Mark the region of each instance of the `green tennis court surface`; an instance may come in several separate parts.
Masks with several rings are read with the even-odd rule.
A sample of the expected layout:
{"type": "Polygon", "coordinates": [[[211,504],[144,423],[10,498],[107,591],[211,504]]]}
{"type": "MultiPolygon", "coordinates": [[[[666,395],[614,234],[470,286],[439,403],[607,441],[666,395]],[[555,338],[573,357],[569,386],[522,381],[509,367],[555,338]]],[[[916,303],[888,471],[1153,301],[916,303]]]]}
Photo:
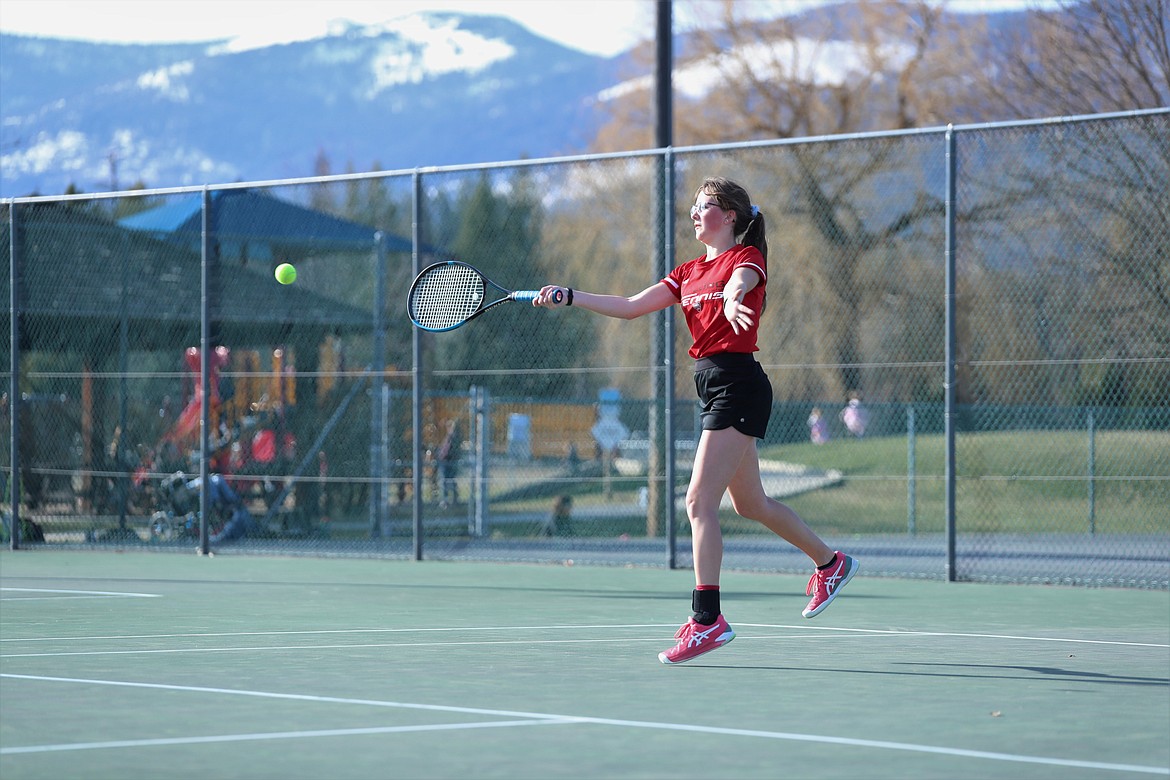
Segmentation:
{"type": "Polygon", "coordinates": [[[1170,775],[1170,592],[968,584],[867,577],[865,566],[837,601],[816,620],[803,620],[804,577],[731,572],[723,580],[723,610],[739,635],[732,644],[688,664],[668,668],[656,660],[690,610],[691,572],[653,569],[327,559],[28,551],[0,553],[0,761],[3,780],[114,778],[815,778],[1116,778],[1170,775]]]}

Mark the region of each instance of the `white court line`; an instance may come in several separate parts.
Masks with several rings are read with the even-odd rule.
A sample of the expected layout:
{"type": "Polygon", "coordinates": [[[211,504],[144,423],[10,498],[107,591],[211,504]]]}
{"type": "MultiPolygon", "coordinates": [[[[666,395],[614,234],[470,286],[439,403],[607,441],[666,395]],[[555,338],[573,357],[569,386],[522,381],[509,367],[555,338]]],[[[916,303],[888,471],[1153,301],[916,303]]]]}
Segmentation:
{"type": "Polygon", "coordinates": [[[912,630],[824,627],[778,624],[737,623],[736,626],[745,626],[771,628],[838,631],[843,632],[859,632],[871,635],[885,634],[903,636],[944,637],[959,638],[1002,639],[1041,642],[1060,642],[1103,645],[1114,645],[1140,647],[1170,648],[1170,644],[1134,642],[1057,637],[1050,637],[972,633],[917,631],[912,630]]]}
{"type": "Polygon", "coordinates": [[[65,657],[205,653],[279,651],[307,651],[393,648],[483,646],[508,645],[522,645],[526,646],[583,643],[596,644],[600,643],[663,642],[663,637],[583,638],[544,640],[523,639],[433,642],[400,642],[310,645],[246,646],[155,649],[107,650],[30,653],[0,653],[0,659],[65,657]]]}
{"type": "Polygon", "coordinates": [[[374,633],[466,632],[543,630],[614,629],[645,628],[678,628],[676,623],[664,624],[581,625],[507,626],[423,627],[399,628],[370,628],[274,631],[226,632],[203,632],[133,635],[35,637],[29,638],[0,638],[0,642],[12,641],[25,642],[48,641],[73,641],[141,639],[269,636],[332,635],[341,634],[374,633]]]}
{"type": "MultiPolygon", "coordinates": [[[[1162,775],[1170,775],[1170,768],[1140,765],[1075,760],[984,751],[877,740],[870,740],[795,733],[704,726],[693,724],[629,720],[424,704],[206,687],[1,673],[1,678],[179,691],[326,703],[335,703],[525,719],[524,726],[532,720],[541,725],[576,723],[712,734],[883,749],[1009,762],[1162,775]]],[[[19,750],[23,752],[81,749],[67,745],[28,746],[21,748],[0,748],[0,756],[19,750]]],[[[232,741],[232,736],[178,738],[167,740],[161,744],[181,744],[200,741],[232,741]]],[[[95,747],[158,744],[157,739],[121,743],[84,743],[95,747]]],[[[255,734],[237,735],[239,739],[285,738],[283,732],[273,737],[255,734]]],[[[464,727],[468,724],[447,724],[453,728],[464,727]]]]}
{"type": "MultiPolygon", "coordinates": [[[[662,637],[629,637],[599,638],[576,637],[568,639],[531,639],[364,643],[350,644],[250,646],[226,646],[183,648],[107,650],[79,650],[37,653],[2,653],[0,659],[149,654],[179,654],[234,651],[243,652],[308,651],[340,649],[372,649],[379,648],[484,646],[518,644],[526,645],[579,643],[660,642],[662,637]]],[[[762,628],[789,629],[808,633],[754,636],[740,634],[737,638],[748,640],[788,640],[818,638],[834,632],[837,638],[863,637],[943,637],[1068,643],[1170,649],[1170,644],[1128,642],[1074,638],[853,628],[819,627],[802,625],[744,623],[738,625],[762,628]]],[[[265,636],[305,636],[368,633],[388,633],[459,632],[558,630],[660,628],[660,624],[631,624],[627,625],[572,625],[387,629],[355,629],[296,631],[165,634],[152,635],[38,638],[27,639],[7,638],[0,642],[70,641],[178,638],[191,638],[265,636]]]]}
{"type": "Polygon", "coordinates": [[[410,726],[380,727],[225,735],[199,737],[165,738],[43,745],[0,749],[0,755],[37,753],[100,749],[144,747],[288,739],[304,739],[320,737],[351,736],[489,728],[553,725],[581,722],[576,719],[548,719],[544,720],[520,720],[410,726]]]}
{"type": "Polygon", "coordinates": [[[9,602],[40,600],[48,599],[59,600],[74,598],[124,597],[129,598],[160,598],[161,594],[138,593],[132,592],[117,592],[78,590],[46,589],[39,588],[0,587],[0,592],[14,592],[48,594],[70,594],[68,595],[37,596],[0,599],[9,602]]]}

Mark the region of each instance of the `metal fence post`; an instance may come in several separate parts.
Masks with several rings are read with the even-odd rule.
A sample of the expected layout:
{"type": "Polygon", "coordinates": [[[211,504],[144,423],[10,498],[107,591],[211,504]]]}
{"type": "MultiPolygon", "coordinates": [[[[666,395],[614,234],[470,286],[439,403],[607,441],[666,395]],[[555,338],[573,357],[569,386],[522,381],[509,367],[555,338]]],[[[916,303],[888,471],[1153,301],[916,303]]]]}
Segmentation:
{"type": "Polygon", "coordinates": [[[476,423],[474,448],[476,453],[472,491],[474,495],[474,517],[473,534],[479,538],[487,533],[490,521],[489,516],[488,493],[489,466],[491,441],[490,432],[490,403],[488,389],[482,386],[473,387],[473,400],[476,423]]]}
{"type": "MultiPolygon", "coordinates": [[[[667,540],[667,568],[672,569],[677,568],[677,533],[675,489],[676,473],[676,447],[677,429],[674,403],[675,385],[673,352],[675,336],[675,313],[672,305],[663,312],[663,355],[662,368],[664,375],[662,386],[665,428],[664,481],[660,492],[665,520],[664,534],[667,540]]],[[[674,172],[675,158],[672,150],[667,148],[663,162],[663,189],[660,194],[664,218],[663,276],[669,275],[673,265],[674,199],[674,172]]]]}
{"type": "Polygon", "coordinates": [[[10,438],[9,442],[11,473],[9,479],[9,486],[11,513],[11,526],[10,549],[20,549],[21,539],[20,503],[21,499],[20,413],[22,402],[19,385],[20,373],[20,330],[21,308],[20,304],[21,258],[21,242],[18,237],[19,224],[17,218],[18,204],[11,203],[9,209],[10,251],[10,370],[9,394],[10,438]]]}
{"type": "Polygon", "coordinates": [[[200,482],[199,501],[200,511],[199,534],[199,553],[206,556],[210,551],[209,513],[213,506],[209,489],[209,465],[211,426],[210,402],[211,330],[210,315],[211,301],[211,267],[216,251],[216,243],[213,204],[210,190],[205,185],[202,192],[201,273],[200,350],[201,394],[200,455],[199,470],[200,482]]]}
{"type": "Polygon", "coordinates": [[[1096,502],[1095,487],[1096,458],[1095,425],[1094,411],[1090,409],[1087,414],[1088,442],[1088,516],[1089,534],[1094,535],[1096,530],[1095,515],[1096,502]]]}
{"type": "MultiPolygon", "coordinates": [[[[425,390],[423,380],[423,366],[422,333],[416,328],[412,328],[412,498],[412,520],[413,554],[415,560],[422,560],[423,494],[424,479],[423,446],[423,394],[425,390]]],[[[416,276],[421,270],[422,257],[421,238],[422,229],[421,220],[422,181],[420,172],[416,170],[412,176],[412,275],[416,276]]]]}
{"type": "Polygon", "coordinates": [[[469,535],[475,535],[476,527],[477,482],[476,476],[479,460],[479,452],[477,448],[478,434],[478,404],[477,400],[478,388],[473,383],[468,390],[467,415],[467,441],[470,461],[469,466],[467,510],[467,529],[469,535]]]}
{"type": "Polygon", "coordinates": [[[371,470],[369,517],[370,538],[381,537],[385,503],[384,493],[385,483],[384,465],[387,459],[386,446],[385,418],[387,399],[385,376],[385,295],[387,254],[385,233],[379,230],[375,235],[375,282],[373,308],[373,378],[371,404],[370,466],[371,470]]]}
{"type": "Polygon", "coordinates": [[[916,449],[915,416],[914,408],[911,404],[907,409],[907,424],[908,458],[907,469],[908,535],[912,536],[916,535],[916,449]]]}

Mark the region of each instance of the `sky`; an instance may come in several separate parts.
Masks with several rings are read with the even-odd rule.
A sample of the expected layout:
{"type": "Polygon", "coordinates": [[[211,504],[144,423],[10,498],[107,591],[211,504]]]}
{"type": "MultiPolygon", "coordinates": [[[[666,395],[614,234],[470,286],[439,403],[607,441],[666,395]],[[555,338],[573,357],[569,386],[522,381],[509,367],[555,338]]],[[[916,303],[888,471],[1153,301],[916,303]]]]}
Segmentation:
{"type": "Polygon", "coordinates": [[[188,42],[240,37],[237,46],[241,48],[321,37],[338,18],[364,24],[375,24],[426,9],[508,16],[539,35],[580,50],[609,56],[627,50],[640,40],[654,37],[654,3],[650,0],[100,0],[4,0],[0,5],[0,30],[9,33],[95,41],[135,43],[188,42]]]}
{"type": "MultiPolygon", "coordinates": [[[[582,51],[607,56],[626,51],[640,41],[654,38],[655,0],[4,0],[0,5],[0,32],[118,43],[162,43],[235,39],[232,48],[240,49],[322,37],[338,19],[372,25],[422,10],[443,10],[507,16],[545,38],[582,51]]],[[[718,14],[718,0],[681,0],[672,6],[676,33],[701,23],[704,13],[718,14]]],[[[736,0],[742,11],[751,15],[768,16],[822,0],[736,0]]],[[[1052,0],[946,0],[956,6],[1008,7],[1048,2],[1052,0]]]]}

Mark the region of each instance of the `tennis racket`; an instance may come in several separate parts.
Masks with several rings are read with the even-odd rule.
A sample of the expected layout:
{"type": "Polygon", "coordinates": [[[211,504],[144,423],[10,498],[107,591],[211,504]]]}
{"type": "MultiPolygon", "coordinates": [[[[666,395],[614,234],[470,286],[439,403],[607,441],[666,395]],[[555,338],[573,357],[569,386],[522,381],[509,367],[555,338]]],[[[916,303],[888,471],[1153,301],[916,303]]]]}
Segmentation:
{"type": "MultiPolygon", "coordinates": [[[[408,297],[408,310],[411,321],[420,329],[432,332],[445,332],[461,326],[492,308],[509,301],[532,302],[538,295],[539,291],[511,291],[493,282],[467,263],[452,260],[435,263],[422,270],[412,284],[408,297]],[[485,305],[487,289],[489,285],[503,294],[499,299],[485,305]]],[[[558,290],[554,299],[559,303],[563,293],[558,290]]]]}

